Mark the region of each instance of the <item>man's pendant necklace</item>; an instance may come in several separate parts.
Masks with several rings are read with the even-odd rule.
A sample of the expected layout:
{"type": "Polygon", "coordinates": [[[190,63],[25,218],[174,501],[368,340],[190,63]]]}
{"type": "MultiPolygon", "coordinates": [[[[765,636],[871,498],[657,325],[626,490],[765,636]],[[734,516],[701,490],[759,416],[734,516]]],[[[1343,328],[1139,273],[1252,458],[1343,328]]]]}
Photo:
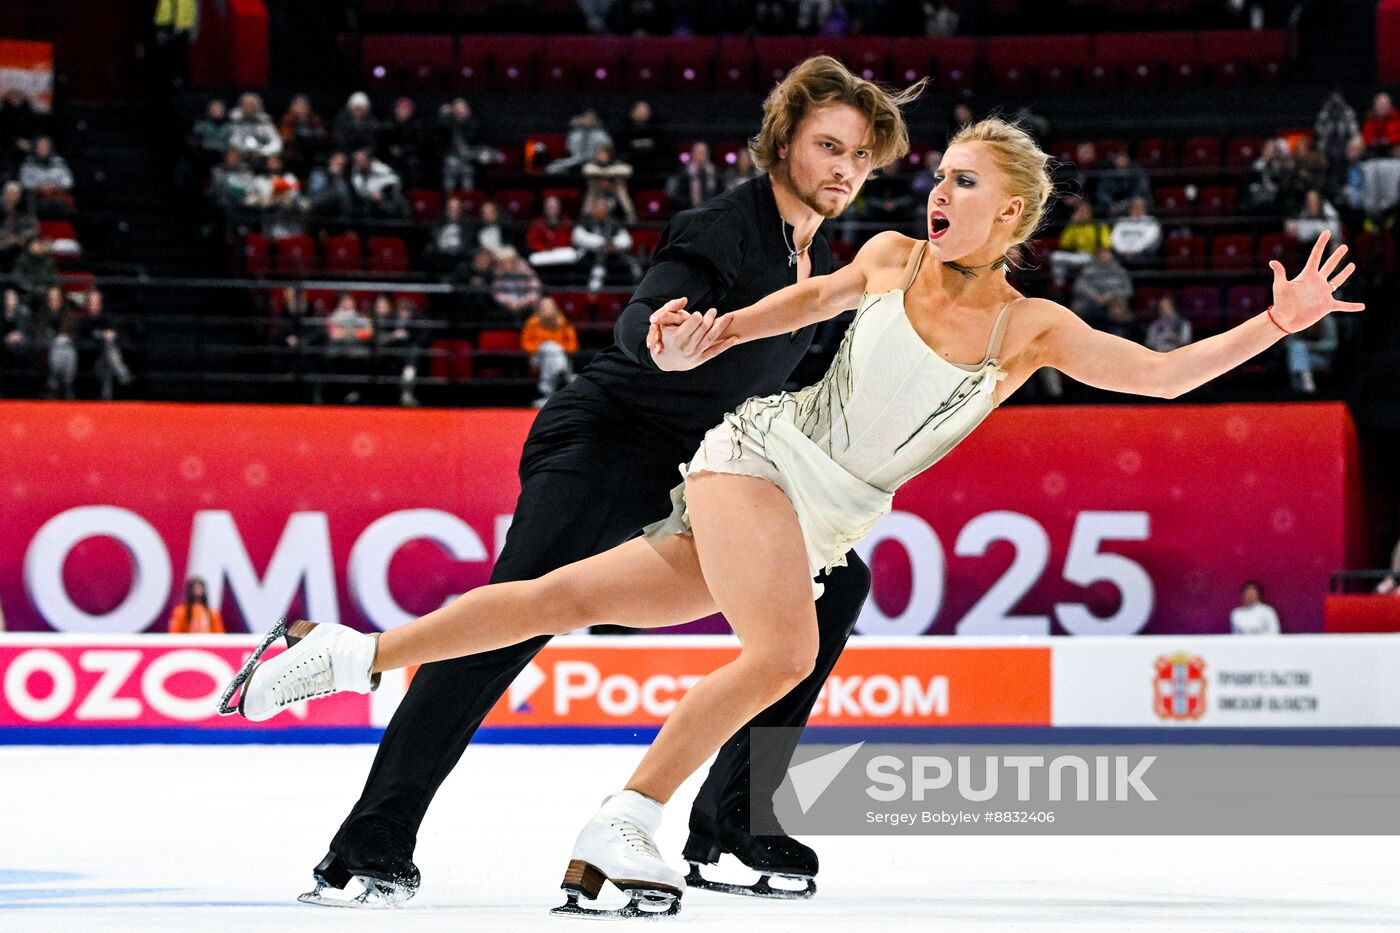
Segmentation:
{"type": "Polygon", "coordinates": [[[788,265],[790,268],[795,267],[800,256],[807,251],[810,247],[812,240],[799,250],[795,248],[794,244],[789,238],[786,232],[786,224],[780,216],[780,227],[782,231],[785,244],[788,250],[788,265]]]}

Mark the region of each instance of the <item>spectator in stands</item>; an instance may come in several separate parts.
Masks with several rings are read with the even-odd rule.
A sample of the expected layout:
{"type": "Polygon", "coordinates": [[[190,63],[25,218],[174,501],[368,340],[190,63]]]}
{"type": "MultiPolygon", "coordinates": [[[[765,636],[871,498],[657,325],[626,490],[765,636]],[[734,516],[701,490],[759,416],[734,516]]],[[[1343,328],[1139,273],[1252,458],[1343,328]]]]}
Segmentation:
{"type": "Polygon", "coordinates": [[[75,323],[62,290],[58,285],[52,285],[45,290],[38,324],[35,329],[42,346],[47,345],[47,358],[49,374],[44,394],[45,398],[59,398],[71,400],[75,398],[75,384],[79,366],[79,357],[74,337],[75,323]]]}
{"type": "Polygon", "coordinates": [[[482,158],[481,148],[477,145],[478,123],[467,101],[459,97],[442,107],[438,119],[438,127],[441,138],[442,176],[441,187],[444,192],[473,189],[475,185],[475,171],[482,158]]]}
{"type": "Polygon", "coordinates": [[[262,227],[264,234],[274,240],[281,238],[299,235],[305,232],[306,203],[301,196],[301,184],[296,176],[284,168],[280,157],[272,156],[266,161],[263,174],[255,177],[250,193],[249,204],[263,211],[262,227]]]}
{"type": "Polygon", "coordinates": [[[66,213],[70,208],[74,177],[65,160],[53,151],[52,140],[45,135],[34,139],[32,151],[22,164],[19,173],[19,183],[30,196],[38,213],[66,213]]]}
{"type": "Polygon", "coordinates": [[[1294,171],[1293,159],[1286,140],[1272,139],[1265,142],[1258,157],[1250,168],[1243,207],[1246,212],[1259,212],[1272,213],[1280,210],[1280,196],[1286,181],[1294,171]]]}
{"type": "Polygon", "coordinates": [[[486,323],[498,321],[509,316],[496,303],[493,292],[495,276],[495,260],[492,252],[482,249],[470,253],[469,257],[453,271],[452,279],[463,287],[465,294],[463,304],[463,316],[466,321],[476,323],[486,323]]]}
{"type": "Polygon", "coordinates": [[[638,174],[643,176],[660,174],[669,170],[673,160],[666,151],[666,137],[655,118],[650,104],[644,100],[638,100],[633,105],[620,135],[620,156],[631,165],[638,174]]]}
{"type": "Polygon", "coordinates": [[[356,152],[362,150],[373,151],[378,135],[378,126],[373,115],[368,95],[360,90],[349,96],[345,105],[336,116],[332,125],[332,140],[335,148],[347,152],[356,152]]]}
{"type": "Polygon", "coordinates": [[[1129,274],[1116,260],[1110,248],[1102,247],[1094,255],[1094,259],[1081,270],[1074,284],[1072,304],[1073,310],[1092,325],[1106,317],[1109,305],[1115,298],[1126,301],[1131,298],[1133,287],[1129,274]]]}
{"type": "Polygon", "coordinates": [[[608,267],[625,267],[634,282],[640,278],[640,267],[630,252],[632,241],[630,234],[613,214],[612,203],[605,198],[595,197],[585,202],[583,214],[573,228],[573,246],[580,252],[580,257],[591,264],[588,286],[589,292],[596,292],[602,288],[608,267]]]}
{"type": "Polygon", "coordinates": [[[605,144],[598,147],[591,159],[583,167],[582,172],[586,182],[585,197],[609,197],[615,202],[624,223],[631,224],[636,223],[636,214],[628,189],[628,182],[634,173],[631,165],[617,161],[612,144],[605,144]]]}
{"type": "Polygon", "coordinates": [[[542,284],[538,275],[526,260],[512,247],[507,246],[494,253],[495,262],[493,280],[493,297],[496,305],[510,315],[513,323],[519,324],[534,310],[542,295],[542,284]]]}
{"type": "Polygon", "coordinates": [[[1077,199],[1072,217],[1060,235],[1057,249],[1051,252],[1049,256],[1053,283],[1059,287],[1064,287],[1073,272],[1089,264],[1096,253],[1112,245],[1112,233],[1109,225],[1095,219],[1093,208],[1087,199],[1077,199]]]}
{"type": "Polygon", "coordinates": [[[11,173],[30,152],[33,138],[39,134],[42,121],[24,90],[11,85],[0,102],[0,175],[11,173]]]}
{"type": "Polygon", "coordinates": [[[378,149],[398,171],[406,189],[419,188],[423,181],[423,160],[428,147],[421,121],[416,117],[414,101],[406,96],[395,101],[392,119],[382,132],[378,149]]]}
{"type": "Polygon", "coordinates": [[[83,297],[83,315],[76,328],[81,349],[92,356],[92,370],[98,380],[101,399],[112,400],[115,382],[125,386],[132,384],[133,377],[125,361],[118,342],[118,335],[111,319],[105,311],[105,304],[102,292],[95,287],[87,289],[83,297]]]}
{"type": "Polygon", "coordinates": [[[348,173],[348,160],[344,152],[334,152],[330,156],[325,167],[314,170],[306,187],[309,213],[319,221],[329,223],[344,223],[349,221],[355,208],[357,198],[348,173]]]}
{"type": "Polygon", "coordinates": [[[1277,635],[1282,632],[1278,616],[1274,609],[1263,601],[1261,587],[1257,582],[1249,581],[1243,585],[1240,605],[1231,611],[1230,620],[1232,634],[1249,635],[1277,635]]]}
{"type": "Polygon", "coordinates": [[[191,145],[204,155],[202,163],[206,168],[215,163],[230,146],[232,128],[228,120],[227,108],[223,100],[215,98],[208,102],[204,116],[195,122],[191,131],[191,145]]]}
{"type": "Polygon", "coordinates": [[[1095,205],[1098,216],[1107,218],[1127,215],[1133,200],[1140,200],[1151,204],[1151,186],[1144,171],[1130,159],[1128,152],[1116,152],[1112,158],[1111,166],[1100,178],[1095,190],[1095,205]]]}
{"type": "MultiPolygon", "coordinates": [[[[325,334],[324,322],[318,318],[301,287],[286,286],[281,293],[272,328],[274,342],[286,348],[290,371],[295,382],[300,385],[308,372],[316,368],[314,364],[319,359],[325,334]]],[[[321,402],[322,386],[320,380],[313,382],[313,402],[321,402]]]]}
{"type": "Polygon", "coordinates": [[[600,146],[613,146],[613,142],[594,109],[589,109],[572,118],[566,140],[567,155],[549,164],[546,171],[553,174],[563,173],[580,169],[597,151],[600,146]]]}
{"type": "Polygon", "coordinates": [[[208,605],[207,590],[204,580],[199,577],[190,577],[186,583],[183,601],[173,608],[168,623],[168,631],[172,634],[225,634],[225,629],[220,611],[208,605]]]}
{"type": "Polygon", "coordinates": [[[1308,395],[1315,394],[1317,390],[1314,374],[1315,369],[1330,367],[1339,342],[1337,324],[1329,315],[1302,332],[1293,334],[1284,339],[1291,386],[1295,392],[1308,395]]]}
{"type": "Polygon", "coordinates": [[[453,269],[464,260],[475,247],[475,242],[468,240],[475,232],[463,212],[461,199],[454,196],[448,198],[444,206],[444,214],[434,225],[429,234],[427,249],[428,266],[439,274],[453,269]]]}
{"type": "Polygon", "coordinates": [[[1092,142],[1084,141],[1076,146],[1073,161],[1073,167],[1069,172],[1069,178],[1063,179],[1067,184],[1064,190],[1069,194],[1078,196],[1094,205],[1098,205],[1097,194],[1098,175],[1107,171],[1109,164],[1099,158],[1096,146],[1092,142]]]}
{"type": "Polygon", "coordinates": [[[225,211],[234,211],[246,204],[255,177],[242,151],[235,147],[230,147],[225,153],[223,162],[214,168],[211,177],[209,193],[214,205],[225,211]]]}
{"type": "Polygon", "coordinates": [[[1341,234],[1341,223],[1339,214],[1335,207],[1326,201],[1318,190],[1314,189],[1306,193],[1303,209],[1299,216],[1287,222],[1286,227],[1287,232],[1299,241],[1301,247],[1310,248],[1324,230],[1329,231],[1334,242],[1340,242],[1341,234]]]}
{"type": "Polygon", "coordinates": [[[283,143],[277,128],[264,110],[261,96],[248,92],[240,96],[238,106],[229,114],[230,146],[244,153],[265,157],[281,153],[283,143]]]}
{"type": "Polygon", "coordinates": [[[952,36],[957,33],[959,22],[959,14],[944,0],[925,0],[922,4],[922,11],[924,19],[924,35],[930,37],[941,37],[952,36]]]}
{"type": "Polygon", "coordinates": [[[1361,164],[1362,187],[1361,204],[1366,229],[1372,231],[1387,229],[1393,225],[1392,212],[1400,203],[1400,146],[1389,156],[1366,158],[1361,164]]]}
{"type": "Polygon", "coordinates": [[[1156,253],[1161,243],[1162,234],[1160,222],[1148,213],[1147,202],[1141,198],[1135,198],[1131,203],[1127,216],[1119,218],[1113,225],[1111,241],[1114,252],[1126,262],[1148,258],[1156,253]]]}
{"type": "Polygon", "coordinates": [[[915,203],[911,184],[901,159],[896,161],[870,176],[858,197],[859,210],[850,212],[864,225],[866,235],[862,235],[849,223],[843,238],[859,245],[879,230],[886,229],[907,230],[915,213],[915,203]]]}
{"type": "Polygon", "coordinates": [[[1362,126],[1361,134],[1366,143],[1371,154],[1376,156],[1389,155],[1392,148],[1400,144],[1400,113],[1394,108],[1392,99],[1388,93],[1380,92],[1375,95],[1372,105],[1362,126]]]}
{"type": "Polygon", "coordinates": [[[298,94],[292,98],[280,124],[280,136],[283,141],[286,160],[299,174],[305,174],[318,159],[326,141],[326,130],[323,119],[313,108],[308,95],[298,94]]]}
{"type": "Polygon", "coordinates": [[[1355,111],[1346,101],[1340,91],[1334,91],[1325,101],[1316,119],[1314,129],[1318,148],[1333,170],[1328,182],[1328,189],[1335,191],[1343,182],[1343,172],[1337,170],[1339,166],[1345,166],[1347,159],[1347,151],[1352,141],[1361,134],[1355,111]]]}
{"type": "Polygon", "coordinates": [[[1291,213],[1296,211],[1302,207],[1306,193],[1311,190],[1321,190],[1327,182],[1328,168],[1326,158],[1308,137],[1300,137],[1296,142],[1293,152],[1293,168],[1286,178],[1280,197],[1286,211],[1291,213]]]}
{"type": "Polygon", "coordinates": [[[668,180],[667,191],[678,210],[698,207],[720,192],[719,173],[711,159],[709,145],[702,141],[693,143],[689,151],[689,158],[682,170],[668,180]]]}
{"type": "Polygon", "coordinates": [[[383,369],[391,376],[397,376],[400,407],[415,407],[420,405],[415,393],[421,343],[417,331],[416,308],[411,298],[401,297],[392,303],[386,295],[376,299],[374,320],[375,339],[383,369]]]}
{"type": "Polygon", "coordinates": [[[721,181],[722,190],[727,191],[757,177],[761,174],[753,163],[752,156],[747,147],[743,147],[736,153],[734,162],[723,170],[721,181]]]}
{"type": "Polygon", "coordinates": [[[536,267],[540,267],[569,264],[578,261],[578,252],[572,245],[572,223],[564,216],[561,202],[558,197],[551,195],[544,199],[541,216],[535,219],[527,230],[526,239],[529,252],[529,262],[536,267]]]}
{"type": "Polygon", "coordinates": [[[1158,352],[1169,352],[1191,343],[1193,336],[1191,323],[1177,312],[1174,300],[1170,295],[1163,295],[1157,302],[1157,315],[1148,326],[1144,342],[1147,347],[1158,352]]]}
{"type": "MultiPolygon", "coordinates": [[[[363,376],[370,355],[374,333],[371,321],[360,309],[353,295],[343,292],[338,298],[334,309],[325,322],[325,355],[328,371],[339,376],[363,376]]],[[[352,382],[341,399],[346,404],[354,404],[360,400],[360,393],[352,382]]]]}
{"type": "Polygon", "coordinates": [[[39,220],[28,207],[23,189],[17,182],[9,181],[0,190],[0,274],[7,274],[11,269],[15,260],[31,240],[40,234],[39,220]]]}
{"type": "Polygon", "coordinates": [[[36,297],[57,281],[58,275],[57,265],[52,256],[48,239],[38,236],[30,240],[25,250],[15,259],[11,271],[11,276],[16,286],[23,292],[36,297]]]}
{"type": "Polygon", "coordinates": [[[1389,571],[1388,575],[1382,578],[1376,589],[1376,593],[1382,595],[1400,595],[1400,541],[1399,539],[1392,553],[1389,571]]]}
{"type": "Polygon", "coordinates": [[[359,149],[353,156],[350,173],[350,182],[357,207],[356,213],[372,219],[406,219],[410,213],[409,205],[403,192],[401,180],[396,172],[385,163],[374,158],[370,149],[359,149]]]}
{"type": "Polygon", "coordinates": [[[14,393],[17,380],[11,375],[16,372],[25,372],[33,367],[34,337],[32,316],[27,303],[17,288],[7,287],[0,298],[0,398],[6,393],[14,393]]]}
{"type": "Polygon", "coordinates": [[[1114,298],[1109,302],[1106,316],[1099,326],[1100,330],[1136,343],[1142,343],[1144,336],[1143,330],[1127,302],[1121,298],[1114,298]]]}
{"type": "Polygon", "coordinates": [[[262,209],[272,208],[290,192],[297,195],[300,191],[300,182],[296,175],[286,169],[281,156],[271,156],[265,160],[261,171],[254,174],[248,186],[244,202],[247,206],[262,209]]]}
{"type": "Polygon", "coordinates": [[[546,296],[540,300],[537,311],[525,322],[521,335],[521,349],[529,355],[530,364],[537,372],[539,397],[533,404],[541,408],[554,392],[575,379],[570,357],[578,351],[578,338],[575,330],[552,297],[546,296]]]}
{"type": "Polygon", "coordinates": [[[469,248],[474,247],[495,253],[507,248],[517,248],[520,240],[518,229],[509,216],[503,215],[498,206],[491,200],[483,203],[480,209],[474,234],[474,244],[469,241],[469,248]]]}
{"type": "Polygon", "coordinates": [[[1343,178],[1340,188],[1339,200],[1348,211],[1354,214],[1360,214],[1363,210],[1366,183],[1364,168],[1366,146],[1364,141],[1360,136],[1356,136],[1347,144],[1343,178]]]}

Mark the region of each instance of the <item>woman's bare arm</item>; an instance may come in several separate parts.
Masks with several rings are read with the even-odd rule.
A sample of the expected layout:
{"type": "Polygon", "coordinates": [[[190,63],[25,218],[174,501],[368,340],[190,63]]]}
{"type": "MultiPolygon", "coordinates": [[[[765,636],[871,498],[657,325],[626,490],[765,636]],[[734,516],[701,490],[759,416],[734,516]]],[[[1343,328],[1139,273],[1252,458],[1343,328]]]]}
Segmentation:
{"type": "Polygon", "coordinates": [[[1080,382],[1107,390],[1173,399],[1237,367],[1282,339],[1285,331],[1302,331],[1334,310],[1350,312],[1364,310],[1364,304],[1339,301],[1331,293],[1356,270],[1352,263],[1334,275],[1347,247],[1338,248],[1323,263],[1322,256],[1329,235],[1322,234],[1300,274],[1290,281],[1280,263],[1270,263],[1274,272],[1272,321],[1268,313],[1261,313],[1228,331],[1166,353],[1159,353],[1125,339],[1093,329],[1067,308],[1044,299],[1031,300],[1046,323],[1034,344],[1033,359],[1039,365],[1051,366],[1080,382]]]}
{"type": "Polygon", "coordinates": [[[899,268],[908,257],[908,238],[887,230],[868,241],[850,264],[828,275],[812,277],[771,294],[752,305],[720,316],[711,308],[707,313],[684,312],[684,300],[669,302],[653,313],[648,345],[661,368],[690,369],[734,345],[792,332],[831,318],[856,306],[872,275],[891,267],[899,268]]]}

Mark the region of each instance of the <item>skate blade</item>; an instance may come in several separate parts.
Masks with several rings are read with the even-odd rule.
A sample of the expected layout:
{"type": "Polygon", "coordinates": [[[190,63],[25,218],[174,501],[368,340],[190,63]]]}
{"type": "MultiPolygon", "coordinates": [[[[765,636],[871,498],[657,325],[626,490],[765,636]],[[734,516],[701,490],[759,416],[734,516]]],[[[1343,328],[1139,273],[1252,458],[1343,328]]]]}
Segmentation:
{"type": "Polygon", "coordinates": [[[301,903],[324,907],[379,910],[396,908],[413,897],[414,892],[406,887],[358,875],[353,878],[352,885],[342,890],[317,881],[315,890],[298,895],[297,900],[301,903]],[[362,889],[357,893],[352,889],[356,881],[362,889]]]}
{"type": "Polygon", "coordinates": [[[629,895],[629,902],[622,907],[610,909],[585,907],[579,904],[580,892],[566,889],[566,903],[549,911],[552,916],[569,917],[592,920],[611,920],[634,919],[655,920],[675,916],[680,912],[680,897],[672,891],[653,889],[630,889],[625,892],[629,895]]]}
{"type": "Polygon", "coordinates": [[[219,701],[218,714],[225,715],[242,714],[242,708],[244,693],[240,693],[237,705],[232,704],[233,694],[244,686],[266,650],[277,640],[287,633],[287,619],[281,619],[268,633],[254,650],[225,689],[219,701]]]}
{"type": "Polygon", "coordinates": [[[757,881],[751,885],[715,881],[705,878],[700,871],[700,863],[691,861],[685,884],[690,888],[728,894],[776,899],[808,899],[814,896],[817,889],[814,879],[809,876],[777,874],[762,874],[757,881]],[[806,883],[804,888],[776,887],[770,884],[770,877],[806,883]]]}

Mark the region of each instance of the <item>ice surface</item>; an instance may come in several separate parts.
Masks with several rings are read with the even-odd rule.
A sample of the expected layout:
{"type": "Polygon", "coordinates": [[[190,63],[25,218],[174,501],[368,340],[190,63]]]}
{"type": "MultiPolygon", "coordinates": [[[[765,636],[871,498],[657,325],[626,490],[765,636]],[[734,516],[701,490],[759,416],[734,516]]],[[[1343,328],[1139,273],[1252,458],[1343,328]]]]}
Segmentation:
{"type": "MultiPolygon", "coordinates": [[[[374,751],[367,746],[142,746],[83,748],[0,747],[0,931],[237,931],[500,931],[597,929],[549,915],[575,834],[605,794],[620,787],[643,751],[637,746],[483,746],[472,748],[438,795],[424,825],[416,857],[425,879],[418,897],[396,912],[334,910],[296,904],[340,819],[357,796],[374,751]]],[[[964,930],[1095,930],[1290,931],[1400,929],[1400,860],[1393,837],[874,837],[807,838],[821,854],[820,893],[810,902],[771,902],[693,890],[669,926],[727,931],[964,930]]],[[[659,843],[678,865],[688,808],[698,782],[692,780],[670,805],[659,843]]]]}

